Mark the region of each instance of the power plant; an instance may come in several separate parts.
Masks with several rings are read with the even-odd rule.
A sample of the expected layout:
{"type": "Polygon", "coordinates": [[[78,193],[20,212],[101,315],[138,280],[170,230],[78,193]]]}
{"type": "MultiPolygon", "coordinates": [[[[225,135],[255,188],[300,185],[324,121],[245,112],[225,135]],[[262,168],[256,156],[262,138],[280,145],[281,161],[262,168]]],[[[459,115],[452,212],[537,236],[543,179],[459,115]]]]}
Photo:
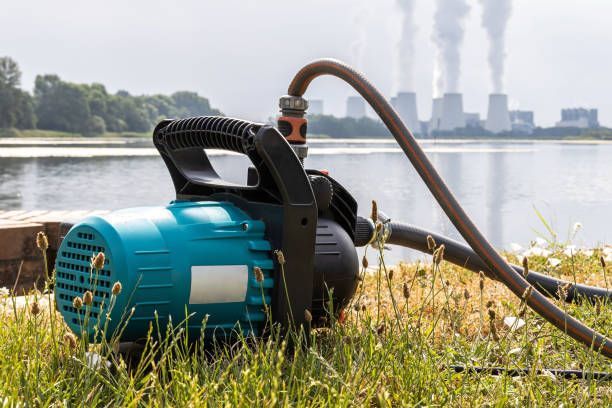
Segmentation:
{"type": "Polygon", "coordinates": [[[400,117],[407,127],[415,133],[420,133],[420,124],[417,112],[416,93],[412,92],[398,92],[397,96],[391,98],[391,103],[392,105],[398,113],[400,117]]]}
{"type": "Polygon", "coordinates": [[[511,126],[510,117],[508,109],[508,102],[507,95],[503,94],[490,94],[488,108],[487,117],[485,125],[486,130],[493,133],[498,133],[511,131],[511,126]]]}
{"type": "Polygon", "coordinates": [[[431,119],[429,125],[429,131],[430,135],[433,131],[439,131],[440,129],[443,110],[443,98],[433,98],[432,103],[432,112],[431,119]]]}
{"type": "Polygon", "coordinates": [[[462,94],[458,93],[445,93],[443,97],[442,106],[442,114],[440,122],[440,131],[453,131],[458,128],[465,128],[465,120],[463,106],[462,94]]]}

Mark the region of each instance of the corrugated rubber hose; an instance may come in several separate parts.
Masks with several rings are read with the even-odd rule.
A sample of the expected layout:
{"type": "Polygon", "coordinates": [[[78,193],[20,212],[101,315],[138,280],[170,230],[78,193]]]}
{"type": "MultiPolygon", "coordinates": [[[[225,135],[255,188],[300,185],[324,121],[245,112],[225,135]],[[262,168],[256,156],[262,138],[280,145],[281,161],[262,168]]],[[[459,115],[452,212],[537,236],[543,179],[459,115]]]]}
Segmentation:
{"type": "Polygon", "coordinates": [[[289,86],[288,93],[293,96],[303,96],[312,80],[321,75],[330,75],[340,78],[350,85],[368,102],[388,128],[428,188],[458,231],[493,273],[519,298],[530,293],[525,300],[529,307],[555,326],[576,340],[612,359],[612,340],[588,327],[559,308],[537,290],[531,290],[532,285],[503,259],[481,233],[465,212],[448,188],[411,133],[391,106],[377,89],[362,75],[342,62],[331,59],[321,59],[306,65],[296,74],[289,86]]]}

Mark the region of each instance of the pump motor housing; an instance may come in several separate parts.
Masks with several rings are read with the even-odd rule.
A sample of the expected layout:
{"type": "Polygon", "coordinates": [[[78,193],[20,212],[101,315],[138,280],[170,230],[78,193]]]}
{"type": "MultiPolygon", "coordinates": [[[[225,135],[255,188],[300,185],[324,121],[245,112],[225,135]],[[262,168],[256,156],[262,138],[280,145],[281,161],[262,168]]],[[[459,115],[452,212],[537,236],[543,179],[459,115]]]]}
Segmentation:
{"type": "Polygon", "coordinates": [[[57,307],[72,331],[94,340],[119,334],[122,342],[145,338],[151,326],[163,333],[170,322],[187,328],[191,336],[226,337],[241,333],[245,335],[262,335],[268,317],[286,327],[303,324],[307,309],[313,318],[308,324],[318,324],[327,313],[339,313],[355,293],[359,269],[354,242],[357,205],[354,200],[342,186],[326,174],[313,170],[305,170],[287,142],[275,128],[229,118],[201,117],[160,123],[154,132],[154,142],[169,170],[177,192],[176,200],[165,207],[142,207],[119,210],[106,215],[89,217],[71,228],[62,241],[57,255],[55,294],[57,307]],[[206,153],[206,148],[223,148],[245,154],[254,162],[246,185],[237,185],[221,179],[213,168],[206,153]],[[78,309],[73,304],[74,297],[82,297],[87,290],[93,293],[93,302],[78,309]],[[99,252],[105,253],[105,266],[99,270],[90,268],[91,257],[99,252]],[[117,282],[121,283],[121,293],[113,296],[112,287],[117,282]]]}

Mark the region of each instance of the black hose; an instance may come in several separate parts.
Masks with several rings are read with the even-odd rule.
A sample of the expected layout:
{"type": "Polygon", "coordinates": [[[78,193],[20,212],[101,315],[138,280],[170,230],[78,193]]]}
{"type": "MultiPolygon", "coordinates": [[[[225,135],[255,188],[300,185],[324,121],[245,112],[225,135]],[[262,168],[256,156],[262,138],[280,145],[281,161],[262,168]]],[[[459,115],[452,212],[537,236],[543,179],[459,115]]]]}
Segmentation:
{"type": "Polygon", "coordinates": [[[312,80],[322,75],[332,75],[343,80],[354,88],[369,104],[385,124],[449,219],[467,242],[500,280],[517,296],[523,298],[529,307],[556,327],[584,345],[612,359],[612,340],[590,328],[558,307],[537,290],[519,274],[500,256],[468,216],[447,186],[410,131],[402,121],[397,113],[381,93],[361,74],[349,66],[339,61],[331,59],[321,59],[306,65],[295,75],[288,88],[288,95],[302,97],[312,80]]]}
{"type": "Polygon", "coordinates": [[[550,373],[556,377],[560,377],[566,379],[577,379],[586,380],[590,379],[598,381],[608,381],[612,380],[612,374],[605,372],[587,372],[580,370],[552,369],[538,370],[532,370],[527,368],[513,369],[508,369],[500,367],[469,367],[456,365],[448,367],[458,373],[484,373],[494,375],[500,375],[504,374],[513,377],[529,375],[530,373],[534,373],[536,375],[543,375],[546,373],[550,373]]]}
{"type": "MultiPolygon", "coordinates": [[[[444,259],[452,263],[475,272],[483,271],[488,278],[499,280],[477,254],[468,246],[444,236],[408,224],[390,221],[388,225],[390,234],[385,242],[410,248],[426,253],[430,253],[427,242],[427,236],[431,236],[437,245],[445,245],[444,259]]],[[[538,272],[530,271],[525,278],[538,290],[549,297],[560,298],[561,287],[566,287],[567,294],[564,300],[568,302],[579,302],[585,299],[594,302],[598,299],[609,300],[612,296],[612,291],[603,288],[574,283],[548,276],[538,272]]],[[[511,264],[512,268],[519,274],[524,275],[523,267],[511,264]]],[[[378,213],[381,218],[385,218],[384,214],[378,213]]]]}

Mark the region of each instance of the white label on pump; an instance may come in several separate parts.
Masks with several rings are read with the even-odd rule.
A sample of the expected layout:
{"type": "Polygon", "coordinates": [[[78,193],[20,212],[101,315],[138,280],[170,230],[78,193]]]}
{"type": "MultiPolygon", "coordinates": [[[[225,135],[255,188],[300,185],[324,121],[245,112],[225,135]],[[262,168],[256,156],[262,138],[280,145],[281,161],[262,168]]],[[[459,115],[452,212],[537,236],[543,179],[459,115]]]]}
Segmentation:
{"type": "Polygon", "coordinates": [[[191,266],[191,286],[189,304],[203,304],[220,303],[243,302],[246,296],[248,281],[248,269],[247,265],[209,265],[205,266],[191,266]]]}

